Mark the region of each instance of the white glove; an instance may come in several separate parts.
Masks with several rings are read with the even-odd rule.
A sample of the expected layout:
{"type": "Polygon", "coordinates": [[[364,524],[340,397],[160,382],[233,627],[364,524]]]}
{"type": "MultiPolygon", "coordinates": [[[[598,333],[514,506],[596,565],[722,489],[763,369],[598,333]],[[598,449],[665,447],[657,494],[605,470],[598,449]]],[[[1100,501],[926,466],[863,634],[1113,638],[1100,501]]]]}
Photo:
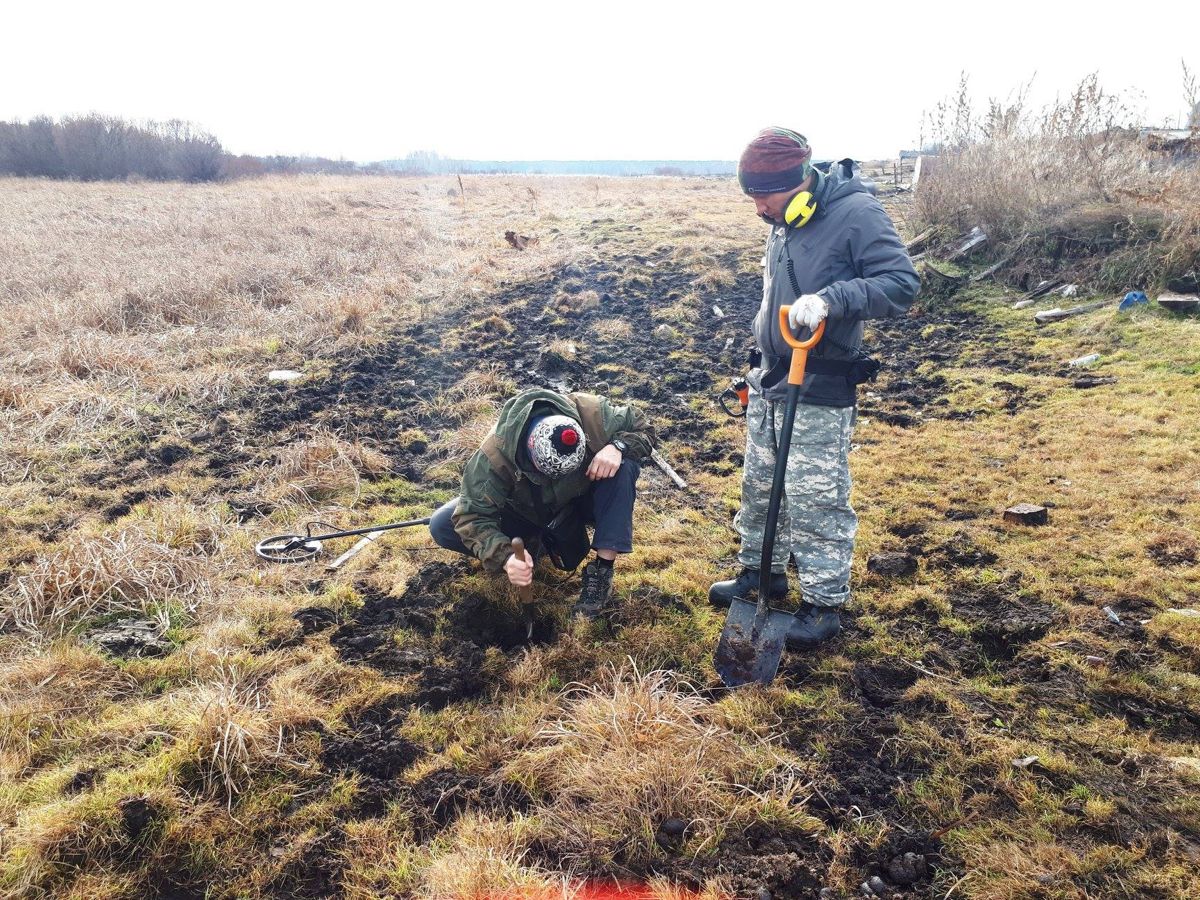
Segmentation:
{"type": "Polygon", "coordinates": [[[802,327],[813,332],[826,317],[829,310],[827,302],[817,294],[809,294],[799,297],[791,306],[789,312],[789,325],[794,334],[802,327]]]}

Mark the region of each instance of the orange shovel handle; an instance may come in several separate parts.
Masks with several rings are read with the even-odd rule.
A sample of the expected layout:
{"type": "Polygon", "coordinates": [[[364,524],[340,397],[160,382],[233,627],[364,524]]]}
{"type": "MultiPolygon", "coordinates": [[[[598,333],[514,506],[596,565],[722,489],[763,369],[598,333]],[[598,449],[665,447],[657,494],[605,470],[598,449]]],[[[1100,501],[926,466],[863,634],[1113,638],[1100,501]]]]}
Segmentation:
{"type": "Polygon", "coordinates": [[[821,338],[825,329],[825,321],[820,322],[808,340],[802,341],[797,340],[791,332],[788,319],[790,305],[781,306],[779,314],[781,332],[786,343],[793,349],[788,378],[789,385],[801,385],[803,382],[808,352],[821,338]]]}

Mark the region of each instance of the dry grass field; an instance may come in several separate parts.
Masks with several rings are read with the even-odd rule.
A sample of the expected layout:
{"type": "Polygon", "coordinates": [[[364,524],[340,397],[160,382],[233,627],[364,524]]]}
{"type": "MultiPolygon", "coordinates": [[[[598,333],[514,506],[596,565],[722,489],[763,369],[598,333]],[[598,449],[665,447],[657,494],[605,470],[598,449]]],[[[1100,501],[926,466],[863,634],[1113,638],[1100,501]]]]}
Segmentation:
{"type": "MultiPolygon", "coordinates": [[[[875,877],[884,896],[987,898],[1191,897],[1200,878],[1200,532],[1200,319],[1147,306],[1122,314],[1114,306],[1038,329],[1006,286],[980,281],[949,297],[920,297],[911,317],[868,329],[888,368],[864,393],[852,462],[861,527],[848,629],[827,648],[788,656],[772,687],[723,691],[710,663],[723,618],[706,607],[707,584],[732,570],[743,431],[712,400],[739,368],[758,300],[762,227],[734,184],[716,180],[470,177],[457,180],[308,177],[201,186],[0,181],[0,555],[0,896],[77,898],[586,896],[589,884],[640,883],[650,897],[851,897],[875,877]],[[461,465],[507,394],[534,383],[597,390],[644,405],[687,490],[647,468],[640,483],[634,554],[617,571],[619,607],[608,624],[566,621],[579,579],[545,571],[537,584],[532,642],[510,591],[413,530],[391,533],[334,574],[323,567],[349,540],[310,564],[270,565],[252,555],[255,541],[312,520],[350,527],[420,516],[455,494],[461,465]],[[1050,506],[1048,526],[1005,524],[1002,510],[1021,500],[1050,506]],[[878,553],[906,553],[916,571],[888,575],[866,561],[878,553]],[[100,636],[136,620],[138,637],[121,643],[100,636]],[[523,252],[504,242],[507,229],[539,240],[523,252]],[[1101,361],[1084,374],[1065,362],[1094,351],[1101,361]],[[292,383],[267,382],[275,368],[303,373],[292,383]],[[1081,374],[1115,379],[1077,388],[1081,374]]],[[[883,198],[904,233],[922,216],[898,193],[883,198]]]]}

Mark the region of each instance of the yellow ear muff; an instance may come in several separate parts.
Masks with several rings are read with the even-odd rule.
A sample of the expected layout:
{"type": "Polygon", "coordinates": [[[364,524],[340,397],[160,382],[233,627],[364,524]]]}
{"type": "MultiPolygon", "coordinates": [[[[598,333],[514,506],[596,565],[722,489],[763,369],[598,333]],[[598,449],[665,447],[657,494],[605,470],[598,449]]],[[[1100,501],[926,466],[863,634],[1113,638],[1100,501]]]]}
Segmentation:
{"type": "Polygon", "coordinates": [[[813,199],[813,194],[808,191],[801,191],[790,200],[784,212],[784,221],[790,227],[800,228],[812,218],[816,211],[816,205],[813,199]]]}

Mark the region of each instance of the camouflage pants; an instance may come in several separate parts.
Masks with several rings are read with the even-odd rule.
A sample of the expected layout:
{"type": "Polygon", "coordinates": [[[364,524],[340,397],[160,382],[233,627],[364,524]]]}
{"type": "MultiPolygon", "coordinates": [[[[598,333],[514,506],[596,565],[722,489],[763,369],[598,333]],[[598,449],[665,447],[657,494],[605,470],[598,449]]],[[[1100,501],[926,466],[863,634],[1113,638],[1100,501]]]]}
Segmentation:
{"type": "MultiPolygon", "coordinates": [[[[784,572],[790,554],[796,558],[803,600],[818,606],[840,606],[849,599],[849,579],[858,519],[849,502],[851,487],[848,459],[855,409],[799,405],[796,415],[771,566],[773,572],[784,572]]],[[[734,520],[741,539],[740,564],[759,569],[778,443],[785,411],[785,402],[769,403],[752,391],[746,418],[747,438],[740,510],[734,520]]]]}

